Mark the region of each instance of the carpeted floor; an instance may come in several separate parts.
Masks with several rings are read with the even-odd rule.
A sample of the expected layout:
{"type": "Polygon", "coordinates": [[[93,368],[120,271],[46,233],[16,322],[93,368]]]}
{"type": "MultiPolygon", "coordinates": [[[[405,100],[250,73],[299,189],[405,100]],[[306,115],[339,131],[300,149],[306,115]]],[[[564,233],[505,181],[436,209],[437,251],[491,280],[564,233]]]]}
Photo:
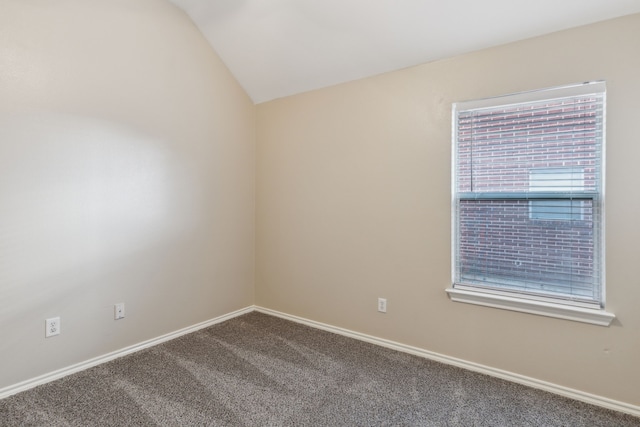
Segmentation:
{"type": "Polygon", "coordinates": [[[253,312],[5,399],[0,401],[0,425],[7,426],[288,426],[640,426],[640,419],[582,403],[548,393],[311,328],[267,315],[253,312]]]}

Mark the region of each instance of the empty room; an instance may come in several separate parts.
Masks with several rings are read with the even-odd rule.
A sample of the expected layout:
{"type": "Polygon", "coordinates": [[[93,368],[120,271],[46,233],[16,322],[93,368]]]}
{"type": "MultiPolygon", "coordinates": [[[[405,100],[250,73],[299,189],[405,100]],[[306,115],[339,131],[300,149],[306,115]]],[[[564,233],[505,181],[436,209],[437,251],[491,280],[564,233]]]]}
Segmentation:
{"type": "Polygon", "coordinates": [[[0,426],[179,425],[270,426],[640,426],[640,282],[635,266],[640,263],[640,202],[631,190],[640,180],[640,137],[634,125],[640,116],[640,3],[636,0],[443,1],[427,0],[0,0],[0,426]]]}

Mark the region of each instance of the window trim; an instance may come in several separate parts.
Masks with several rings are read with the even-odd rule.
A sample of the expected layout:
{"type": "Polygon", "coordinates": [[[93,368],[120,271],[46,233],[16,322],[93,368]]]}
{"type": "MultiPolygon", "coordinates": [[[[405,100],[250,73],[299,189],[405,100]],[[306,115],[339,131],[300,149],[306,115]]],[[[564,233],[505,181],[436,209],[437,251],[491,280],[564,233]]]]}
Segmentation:
{"type": "Polygon", "coordinates": [[[575,321],[608,327],[615,318],[615,315],[603,309],[595,309],[535,300],[531,299],[517,298],[512,296],[500,295],[487,292],[481,292],[455,288],[452,287],[445,290],[452,301],[520,312],[568,320],[575,321]]]}
{"type": "MultiPolygon", "coordinates": [[[[546,300],[542,298],[519,297],[516,292],[507,292],[503,293],[479,288],[478,289],[455,283],[456,271],[457,244],[456,226],[457,194],[458,198],[465,195],[457,193],[456,184],[457,180],[457,134],[458,128],[457,117],[460,110],[491,108],[498,105],[497,98],[508,99],[505,104],[527,103],[570,96],[577,96],[598,93],[603,93],[603,106],[606,114],[606,85],[604,81],[596,81],[567,86],[524,92],[503,96],[455,103],[452,110],[452,174],[451,223],[452,227],[451,266],[452,285],[445,290],[452,301],[521,312],[587,323],[602,326],[609,326],[615,318],[615,314],[605,311],[606,290],[605,249],[603,243],[599,248],[601,260],[600,306],[596,307],[581,306],[570,301],[563,302],[561,298],[546,300]]],[[[601,219],[600,238],[604,239],[605,228],[604,189],[605,167],[606,115],[602,120],[601,185],[599,194],[593,195],[600,198],[601,219]]],[[[513,194],[515,198],[519,198],[517,194],[513,194]]],[[[582,192],[583,196],[591,197],[582,192]]],[[[557,193],[553,198],[559,198],[557,193]]]]}

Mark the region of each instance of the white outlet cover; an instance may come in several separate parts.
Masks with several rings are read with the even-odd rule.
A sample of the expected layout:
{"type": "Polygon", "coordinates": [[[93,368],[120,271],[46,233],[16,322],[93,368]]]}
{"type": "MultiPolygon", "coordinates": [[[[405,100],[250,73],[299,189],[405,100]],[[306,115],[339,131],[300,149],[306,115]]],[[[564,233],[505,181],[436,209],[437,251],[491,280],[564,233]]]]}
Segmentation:
{"type": "Polygon", "coordinates": [[[46,329],[45,332],[45,337],[47,338],[61,334],[60,333],[60,317],[54,317],[56,318],[52,318],[46,319],[45,324],[46,329]]]}
{"type": "Polygon", "coordinates": [[[125,307],[124,303],[118,303],[114,305],[114,319],[116,320],[121,319],[125,317],[125,307]]]}
{"type": "Polygon", "coordinates": [[[387,309],[387,300],[384,298],[378,298],[378,311],[382,313],[386,313],[387,309]]]}

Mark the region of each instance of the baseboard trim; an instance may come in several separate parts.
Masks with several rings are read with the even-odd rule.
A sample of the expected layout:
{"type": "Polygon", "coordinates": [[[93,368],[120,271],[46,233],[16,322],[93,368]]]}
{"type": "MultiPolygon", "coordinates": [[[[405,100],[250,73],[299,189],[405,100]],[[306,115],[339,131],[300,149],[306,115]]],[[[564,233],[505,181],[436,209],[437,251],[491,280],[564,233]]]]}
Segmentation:
{"type": "Polygon", "coordinates": [[[559,395],[594,405],[640,417],[640,406],[634,405],[581,391],[507,371],[464,360],[396,342],[338,327],[258,306],[255,306],[255,311],[303,324],[312,327],[363,341],[410,354],[422,357],[442,363],[455,366],[472,371],[477,372],[559,395]]]}
{"type": "Polygon", "coordinates": [[[477,372],[559,395],[594,405],[640,417],[640,406],[630,404],[573,389],[548,382],[445,355],[415,347],[319,322],[259,306],[250,306],[197,324],[94,358],[0,389],[0,400],[7,397],[107,362],[162,343],[196,331],[254,311],[274,316],[319,329],[356,339],[373,344],[477,372]]]}
{"type": "Polygon", "coordinates": [[[169,333],[131,346],[66,367],[10,386],[0,389],[0,400],[12,395],[84,370],[124,356],[159,344],[216,324],[220,323],[238,316],[254,311],[254,306],[250,306],[245,308],[169,333]]]}

